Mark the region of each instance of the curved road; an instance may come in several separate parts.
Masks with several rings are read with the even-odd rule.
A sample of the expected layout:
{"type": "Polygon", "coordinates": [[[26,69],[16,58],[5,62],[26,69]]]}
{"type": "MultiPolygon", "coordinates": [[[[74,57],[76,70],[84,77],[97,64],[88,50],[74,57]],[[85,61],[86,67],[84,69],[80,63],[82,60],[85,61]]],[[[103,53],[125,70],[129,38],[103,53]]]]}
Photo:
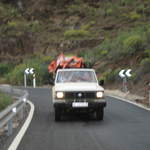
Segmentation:
{"type": "Polygon", "coordinates": [[[31,123],[25,135],[18,148],[18,150],[150,150],[150,112],[147,111],[130,104],[117,100],[113,98],[107,98],[108,105],[105,110],[105,114],[104,121],[95,121],[91,115],[89,120],[86,115],[73,114],[64,116],[64,121],[57,123],[54,120],[54,113],[52,108],[51,95],[51,90],[39,88],[40,89],[29,89],[30,96],[30,100],[35,104],[35,112],[31,123]]]}

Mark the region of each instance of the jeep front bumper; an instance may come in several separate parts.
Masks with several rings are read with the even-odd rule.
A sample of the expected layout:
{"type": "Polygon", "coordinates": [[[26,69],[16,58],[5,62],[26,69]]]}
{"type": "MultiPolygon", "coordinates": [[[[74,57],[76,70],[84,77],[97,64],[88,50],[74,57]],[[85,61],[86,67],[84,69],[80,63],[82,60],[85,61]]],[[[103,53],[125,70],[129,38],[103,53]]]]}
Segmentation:
{"type": "MultiPolygon", "coordinates": [[[[76,107],[73,107],[73,102],[55,102],[54,104],[54,108],[63,109],[93,109],[93,110],[106,107],[106,101],[105,100],[101,100],[99,101],[85,102],[88,103],[88,106],[84,107],[86,106],[81,107],[83,106],[76,107]]],[[[76,103],[81,103],[79,102],[78,102],[76,103]]]]}

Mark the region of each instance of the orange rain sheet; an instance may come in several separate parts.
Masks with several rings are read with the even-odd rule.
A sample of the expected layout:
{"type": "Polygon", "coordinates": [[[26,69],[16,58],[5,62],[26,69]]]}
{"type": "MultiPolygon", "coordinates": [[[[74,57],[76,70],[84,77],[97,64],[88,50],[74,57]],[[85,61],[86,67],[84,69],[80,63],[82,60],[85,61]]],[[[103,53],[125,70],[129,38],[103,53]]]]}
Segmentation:
{"type": "Polygon", "coordinates": [[[48,67],[49,74],[50,73],[54,73],[56,72],[58,68],[63,68],[61,69],[68,68],[82,68],[84,67],[83,58],[81,58],[74,56],[65,56],[63,53],[59,55],[57,59],[58,60],[53,60],[48,67]]]}

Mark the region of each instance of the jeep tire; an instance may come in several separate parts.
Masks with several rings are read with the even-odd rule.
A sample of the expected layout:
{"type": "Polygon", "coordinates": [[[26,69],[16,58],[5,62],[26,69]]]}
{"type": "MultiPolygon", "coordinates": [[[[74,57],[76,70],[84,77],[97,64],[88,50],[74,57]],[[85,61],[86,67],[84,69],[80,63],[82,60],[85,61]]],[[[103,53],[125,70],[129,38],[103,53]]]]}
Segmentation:
{"type": "Polygon", "coordinates": [[[104,113],[104,109],[102,108],[100,108],[96,110],[96,119],[100,121],[101,120],[103,120],[104,113]]]}
{"type": "Polygon", "coordinates": [[[61,121],[61,110],[57,108],[55,108],[55,121],[61,121]]]}

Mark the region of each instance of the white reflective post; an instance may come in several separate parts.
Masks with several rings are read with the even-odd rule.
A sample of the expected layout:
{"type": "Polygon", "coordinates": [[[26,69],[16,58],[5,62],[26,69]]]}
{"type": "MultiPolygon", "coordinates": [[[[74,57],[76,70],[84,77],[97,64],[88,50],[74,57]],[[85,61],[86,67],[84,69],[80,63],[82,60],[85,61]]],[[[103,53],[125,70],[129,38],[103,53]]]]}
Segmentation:
{"type": "Polygon", "coordinates": [[[123,85],[122,89],[123,87],[123,92],[126,92],[124,93],[128,92],[127,82],[127,78],[130,78],[132,76],[131,71],[133,70],[130,69],[126,70],[122,69],[119,73],[119,75],[123,80],[123,85]]]}
{"type": "Polygon", "coordinates": [[[33,75],[33,88],[37,87],[36,86],[36,78],[34,73],[33,75]]]}
{"type": "Polygon", "coordinates": [[[24,73],[24,85],[25,89],[27,86],[27,82],[26,73],[24,73]]]}
{"type": "Polygon", "coordinates": [[[7,126],[8,126],[8,130],[7,134],[8,136],[12,135],[13,131],[13,120],[11,120],[13,119],[9,120],[7,126]]]}
{"type": "Polygon", "coordinates": [[[27,85],[27,76],[29,75],[33,75],[33,86],[35,89],[36,85],[36,80],[35,73],[33,72],[35,72],[34,68],[26,68],[24,72],[24,85],[26,89],[27,85]]]}
{"type": "Polygon", "coordinates": [[[148,87],[149,99],[149,107],[150,105],[150,84],[149,82],[148,87]]]}
{"type": "Polygon", "coordinates": [[[127,78],[125,78],[127,77],[123,78],[124,86],[124,92],[126,93],[128,91],[127,84],[127,78]]]}

